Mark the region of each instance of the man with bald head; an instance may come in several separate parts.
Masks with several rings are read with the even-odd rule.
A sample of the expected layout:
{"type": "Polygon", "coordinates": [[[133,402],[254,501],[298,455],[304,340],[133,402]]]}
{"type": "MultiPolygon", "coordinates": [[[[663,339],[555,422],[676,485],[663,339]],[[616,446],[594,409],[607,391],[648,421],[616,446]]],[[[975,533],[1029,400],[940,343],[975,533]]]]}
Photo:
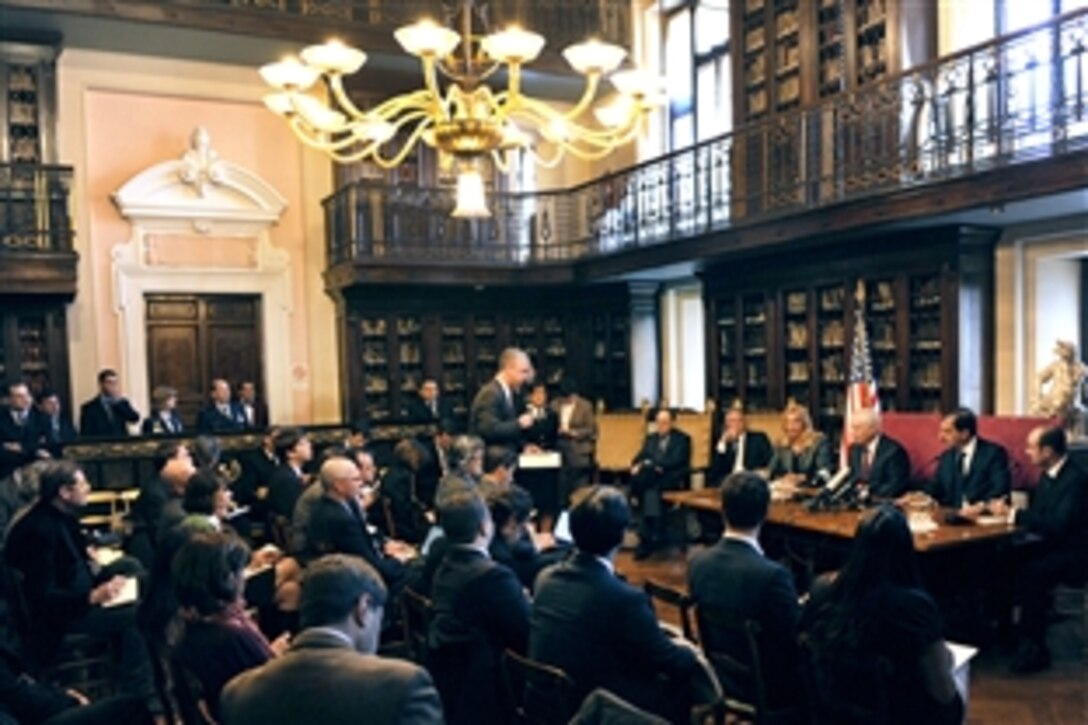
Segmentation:
{"type": "Polygon", "coordinates": [[[323,496],[313,504],[307,531],[307,538],[310,551],[318,556],[334,553],[347,554],[361,557],[377,570],[390,590],[400,590],[407,572],[398,557],[405,558],[404,549],[395,541],[383,545],[370,533],[359,498],[365,478],[355,462],[343,457],[332,457],[323,464],[320,470],[320,483],[323,489],[323,496]]]}
{"type": "Polygon", "coordinates": [[[470,411],[470,431],[484,440],[486,447],[494,453],[504,450],[517,454],[522,451],[524,434],[533,424],[533,416],[525,411],[525,405],[521,395],[521,388],[532,379],[534,372],[530,359],[524,351],[516,348],[507,348],[500,356],[498,373],[494,379],[482,387],[473,401],[470,411]]]}
{"type": "Polygon", "coordinates": [[[851,444],[849,450],[849,464],[852,482],[867,485],[871,497],[886,498],[897,498],[907,491],[909,485],[910,469],[909,458],[903,446],[892,438],[882,434],[879,412],[871,408],[864,408],[852,414],[850,425],[851,444]]]}
{"type": "Polygon", "coordinates": [[[245,411],[239,403],[232,400],[230,384],[223,378],[213,380],[210,393],[211,402],[198,414],[197,427],[198,432],[215,434],[219,433],[242,432],[247,428],[247,420],[245,411]]]}

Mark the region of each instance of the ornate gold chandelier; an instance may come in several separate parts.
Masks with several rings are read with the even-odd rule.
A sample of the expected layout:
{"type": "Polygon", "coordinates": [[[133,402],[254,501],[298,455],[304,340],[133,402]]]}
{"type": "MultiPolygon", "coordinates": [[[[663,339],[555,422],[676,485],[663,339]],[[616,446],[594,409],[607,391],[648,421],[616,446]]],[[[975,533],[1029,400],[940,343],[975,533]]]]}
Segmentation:
{"type": "Polygon", "coordinates": [[[356,107],[345,90],[343,79],[359,70],[368,58],[364,52],[335,40],[305,48],[298,57],[288,57],[260,68],[262,78],[278,91],[265,97],[266,107],[285,118],[296,136],[305,144],[323,152],[341,164],[367,160],[386,170],[400,165],[420,142],[454,157],[457,175],[457,204],[454,217],[489,217],[480,165],[490,158],[501,172],[510,171],[512,151],[525,150],[541,167],[556,167],[567,152],[584,160],[599,160],[636,137],[645,113],[662,102],[662,81],[636,69],[618,70],[628,54],[623,47],[593,39],[567,47],[562,53],[569,65],[586,79],[581,98],[566,112],[521,92],[522,68],[537,59],[546,42],[543,36],[514,26],[486,34],[474,33],[474,19],[485,19],[475,0],[460,1],[458,32],[426,19],[394,31],[394,37],[405,51],[421,60],[425,88],[388,99],[367,111],[356,107]],[[619,95],[605,106],[595,104],[603,77],[609,79],[619,95]],[[485,82],[505,69],[506,88],[495,93],[485,82]],[[328,102],[308,92],[320,79],[325,83],[328,102]]]}

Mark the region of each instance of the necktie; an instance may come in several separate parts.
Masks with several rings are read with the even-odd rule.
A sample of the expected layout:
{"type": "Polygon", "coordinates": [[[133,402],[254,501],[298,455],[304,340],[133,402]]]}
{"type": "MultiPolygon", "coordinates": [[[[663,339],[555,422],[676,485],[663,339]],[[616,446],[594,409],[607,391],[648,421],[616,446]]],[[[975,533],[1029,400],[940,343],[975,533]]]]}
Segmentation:
{"type": "Polygon", "coordinates": [[[438,417],[437,401],[433,400],[430,403],[430,409],[433,417],[438,417]]]}
{"type": "Polygon", "coordinates": [[[962,452],[957,454],[955,477],[954,475],[955,487],[952,499],[952,505],[958,508],[962,503],[964,491],[964,483],[966,478],[964,470],[966,460],[966,454],[962,452]]]}
{"type": "Polygon", "coordinates": [[[218,407],[220,414],[225,417],[230,418],[230,410],[228,406],[220,404],[218,407]]]}
{"type": "Polygon", "coordinates": [[[659,455],[663,456],[667,448],[668,442],[668,436],[662,436],[659,441],[659,455]]]}
{"type": "Polygon", "coordinates": [[[872,458],[869,447],[866,447],[863,452],[860,478],[867,482],[871,476],[872,458]]]}

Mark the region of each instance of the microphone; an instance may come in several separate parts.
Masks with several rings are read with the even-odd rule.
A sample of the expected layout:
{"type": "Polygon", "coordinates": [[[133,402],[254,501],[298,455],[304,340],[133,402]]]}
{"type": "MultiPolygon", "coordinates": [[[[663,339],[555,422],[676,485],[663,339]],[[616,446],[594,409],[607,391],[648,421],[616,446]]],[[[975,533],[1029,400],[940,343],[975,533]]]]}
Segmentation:
{"type": "Polygon", "coordinates": [[[842,498],[847,493],[855,487],[849,483],[851,472],[850,467],[845,467],[828,483],[826,488],[830,501],[834,502],[842,498]]]}
{"type": "Polygon", "coordinates": [[[826,469],[822,469],[814,476],[814,481],[827,481],[818,495],[805,504],[808,511],[816,511],[825,508],[830,504],[839,499],[849,490],[854,488],[848,484],[851,472],[850,467],[845,467],[834,476],[830,478],[830,474],[826,469]]]}

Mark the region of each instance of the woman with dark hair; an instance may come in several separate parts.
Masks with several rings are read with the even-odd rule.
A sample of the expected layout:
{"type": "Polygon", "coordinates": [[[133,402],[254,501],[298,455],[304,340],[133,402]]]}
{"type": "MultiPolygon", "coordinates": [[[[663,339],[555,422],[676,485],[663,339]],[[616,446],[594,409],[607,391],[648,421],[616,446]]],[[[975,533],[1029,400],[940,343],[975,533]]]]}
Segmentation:
{"type": "MultiPolygon", "coordinates": [[[[802,629],[819,660],[846,661],[853,655],[880,656],[893,666],[888,706],[892,723],[927,723],[931,725],[963,722],[964,706],[951,676],[951,656],[944,642],[940,612],[922,584],[915,557],[913,537],[903,512],[888,504],[868,512],[859,523],[849,559],[839,572],[816,581],[802,619],[802,629]]],[[[849,692],[857,688],[857,683],[830,684],[837,690],[849,692]]]]}
{"type": "Polygon", "coordinates": [[[425,514],[425,508],[416,495],[416,477],[422,465],[424,453],[419,443],[411,438],[406,438],[397,443],[393,451],[393,462],[382,478],[378,499],[374,504],[380,508],[380,514],[374,518],[387,536],[413,544],[420,544],[426,537],[431,525],[425,514]]]}
{"type": "Polygon", "coordinates": [[[250,558],[249,548],[234,535],[213,532],[197,534],[182,546],[174,558],[172,566],[173,587],[183,627],[179,641],[173,649],[173,659],[200,682],[203,697],[212,715],[217,717],[219,697],[224,686],[237,674],[261,665],[283,652],[287,644],[285,635],[270,644],[246,613],[242,595],[245,584],[244,570],[250,558]]]}

